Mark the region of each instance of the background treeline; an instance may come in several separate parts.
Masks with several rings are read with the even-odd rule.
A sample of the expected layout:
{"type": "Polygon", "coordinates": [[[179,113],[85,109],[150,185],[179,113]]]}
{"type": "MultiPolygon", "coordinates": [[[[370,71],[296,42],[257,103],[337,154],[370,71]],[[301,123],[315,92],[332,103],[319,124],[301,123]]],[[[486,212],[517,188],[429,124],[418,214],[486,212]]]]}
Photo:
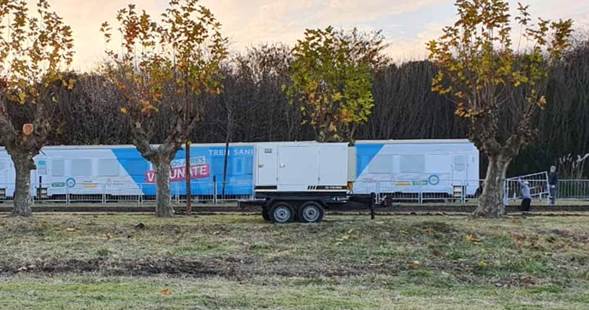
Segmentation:
{"type": "MultiPolygon", "coordinates": [[[[298,108],[290,104],[282,89],[289,83],[288,71],[291,55],[288,47],[278,45],[253,48],[241,55],[233,57],[225,66],[224,92],[220,96],[199,98],[204,102],[199,124],[192,134],[192,143],[204,143],[314,140],[313,130],[302,124],[298,108]]],[[[374,73],[373,93],[375,101],[374,111],[369,121],[357,131],[356,139],[425,139],[466,138],[466,126],[454,116],[454,103],[446,98],[431,92],[431,81],[436,69],[427,61],[413,61],[400,64],[390,64],[374,73]]],[[[589,41],[585,40],[577,43],[566,59],[551,77],[547,93],[549,104],[538,120],[538,138],[536,143],[526,148],[511,165],[509,175],[518,175],[547,169],[549,165],[557,163],[559,158],[570,154],[575,155],[589,153],[589,41]]],[[[120,111],[123,100],[112,86],[98,73],[80,75],[74,90],[60,106],[56,115],[64,121],[51,140],[51,144],[85,145],[90,144],[131,144],[128,125],[120,111]]],[[[159,113],[157,123],[166,126],[166,113],[159,113]]],[[[152,143],[158,143],[163,137],[156,131],[152,143]]],[[[589,169],[588,164],[585,168],[585,177],[589,169]]],[[[485,168],[483,158],[482,177],[485,168]]]]}

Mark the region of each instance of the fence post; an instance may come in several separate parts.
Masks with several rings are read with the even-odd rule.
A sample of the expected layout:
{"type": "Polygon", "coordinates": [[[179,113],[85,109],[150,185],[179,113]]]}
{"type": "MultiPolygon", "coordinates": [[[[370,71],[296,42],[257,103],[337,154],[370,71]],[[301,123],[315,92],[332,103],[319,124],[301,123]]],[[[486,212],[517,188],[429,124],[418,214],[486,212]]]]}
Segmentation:
{"type": "Polygon", "coordinates": [[[377,196],[375,192],[371,193],[370,198],[369,209],[370,207],[371,220],[374,220],[375,218],[375,208],[376,198],[377,196]]]}
{"type": "Polygon", "coordinates": [[[139,184],[140,194],[139,192],[138,203],[139,207],[141,207],[143,206],[144,194],[143,188],[143,184],[139,184]]]}
{"type": "Polygon", "coordinates": [[[107,188],[107,184],[105,183],[102,188],[103,188],[102,193],[102,205],[106,205],[106,196],[107,188]]]}
{"type": "Polygon", "coordinates": [[[217,205],[217,180],[216,176],[213,176],[213,204],[216,205],[217,205]]]}

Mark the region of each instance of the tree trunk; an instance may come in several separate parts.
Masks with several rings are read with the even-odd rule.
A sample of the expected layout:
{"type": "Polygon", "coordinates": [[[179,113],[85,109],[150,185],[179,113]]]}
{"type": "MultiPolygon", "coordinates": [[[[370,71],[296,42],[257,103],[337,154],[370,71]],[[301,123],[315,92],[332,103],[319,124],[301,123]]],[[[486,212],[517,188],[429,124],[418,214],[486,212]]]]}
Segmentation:
{"type": "Polygon", "coordinates": [[[506,172],[511,160],[499,154],[498,156],[489,156],[489,163],[486,176],[483,187],[483,191],[479,199],[479,204],[473,215],[477,217],[484,217],[495,218],[503,216],[505,214],[504,195],[504,191],[506,172]]]}
{"type": "Polygon", "coordinates": [[[13,215],[27,217],[32,216],[32,211],[31,207],[32,199],[30,194],[31,184],[31,170],[34,169],[34,165],[31,154],[23,154],[11,155],[11,156],[15,166],[16,177],[15,186],[13,215]]]}
{"type": "Polygon", "coordinates": [[[161,158],[157,160],[152,162],[154,166],[156,174],[157,191],[156,198],[156,217],[172,217],[174,214],[174,210],[171,204],[170,181],[170,160],[161,158]]]}

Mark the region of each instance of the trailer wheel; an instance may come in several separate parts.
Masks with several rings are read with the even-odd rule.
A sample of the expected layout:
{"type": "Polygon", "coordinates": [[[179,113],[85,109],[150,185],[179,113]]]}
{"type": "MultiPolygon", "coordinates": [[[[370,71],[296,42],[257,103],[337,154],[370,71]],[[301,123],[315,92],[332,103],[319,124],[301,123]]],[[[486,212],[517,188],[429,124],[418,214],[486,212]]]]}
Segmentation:
{"type": "Polygon", "coordinates": [[[324,209],[319,203],[315,202],[305,202],[298,210],[298,218],[300,222],[305,223],[317,223],[321,222],[324,216],[324,209]]]}
{"type": "Polygon", "coordinates": [[[270,221],[269,208],[270,207],[264,206],[262,209],[262,216],[264,220],[264,221],[268,221],[268,222],[270,221]]]}
{"type": "Polygon", "coordinates": [[[294,221],[295,213],[291,205],[285,202],[278,202],[271,207],[269,214],[270,219],[273,223],[282,224],[288,223],[294,221]]]}

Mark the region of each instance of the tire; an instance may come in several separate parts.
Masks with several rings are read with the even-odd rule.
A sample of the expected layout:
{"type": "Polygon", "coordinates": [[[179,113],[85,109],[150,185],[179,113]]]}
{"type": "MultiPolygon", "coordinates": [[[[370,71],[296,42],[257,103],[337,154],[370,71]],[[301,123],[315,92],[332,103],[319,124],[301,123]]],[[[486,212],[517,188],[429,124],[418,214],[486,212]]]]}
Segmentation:
{"type": "Polygon", "coordinates": [[[285,224],[294,221],[295,213],[293,207],[289,204],[285,202],[279,202],[272,205],[270,209],[269,216],[271,222],[278,224],[285,224]]]}
{"type": "Polygon", "coordinates": [[[323,207],[319,203],[315,202],[307,202],[298,208],[298,220],[302,223],[317,223],[321,222],[323,218],[325,213],[323,207]]]}
{"type": "Polygon", "coordinates": [[[269,222],[270,220],[269,211],[269,207],[264,206],[262,209],[262,216],[264,220],[265,221],[269,222]]]}

